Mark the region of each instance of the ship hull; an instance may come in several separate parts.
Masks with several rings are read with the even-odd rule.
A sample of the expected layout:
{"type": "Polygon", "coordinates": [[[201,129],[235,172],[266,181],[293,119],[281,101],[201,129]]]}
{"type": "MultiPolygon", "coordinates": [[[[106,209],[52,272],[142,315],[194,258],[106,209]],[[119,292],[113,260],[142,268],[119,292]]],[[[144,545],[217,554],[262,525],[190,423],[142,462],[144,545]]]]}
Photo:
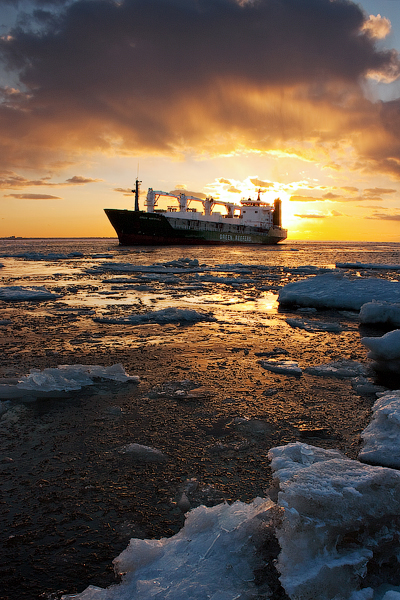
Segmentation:
{"type": "Polygon", "coordinates": [[[139,211],[112,209],[105,209],[106,214],[117,233],[120,245],[128,246],[143,245],[263,245],[274,245],[287,238],[287,232],[284,228],[273,226],[269,230],[248,226],[235,225],[203,220],[186,219],[177,219],[173,217],[167,217],[163,214],[139,211]]]}

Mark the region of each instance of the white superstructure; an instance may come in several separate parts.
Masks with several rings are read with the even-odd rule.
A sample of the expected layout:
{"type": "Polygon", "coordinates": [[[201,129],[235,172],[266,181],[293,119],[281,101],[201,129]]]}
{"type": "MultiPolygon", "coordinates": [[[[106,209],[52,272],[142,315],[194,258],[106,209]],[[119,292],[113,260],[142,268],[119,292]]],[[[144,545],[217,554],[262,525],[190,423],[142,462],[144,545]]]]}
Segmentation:
{"type": "Polygon", "coordinates": [[[172,213],[170,217],[212,222],[230,223],[238,225],[257,227],[264,229],[269,229],[273,224],[273,215],[275,207],[260,200],[260,191],[256,200],[248,199],[242,199],[240,204],[236,204],[208,198],[203,199],[192,196],[186,196],[185,192],[179,193],[173,193],[161,191],[156,191],[149,187],[145,204],[148,213],[159,212],[165,214],[168,218],[168,213],[172,213]],[[178,202],[178,206],[169,206],[166,210],[156,208],[158,203],[159,197],[174,197],[178,202]],[[200,211],[195,208],[189,207],[192,201],[198,202],[202,204],[204,210],[200,211]],[[225,207],[226,215],[219,212],[212,212],[215,205],[225,207]]]}

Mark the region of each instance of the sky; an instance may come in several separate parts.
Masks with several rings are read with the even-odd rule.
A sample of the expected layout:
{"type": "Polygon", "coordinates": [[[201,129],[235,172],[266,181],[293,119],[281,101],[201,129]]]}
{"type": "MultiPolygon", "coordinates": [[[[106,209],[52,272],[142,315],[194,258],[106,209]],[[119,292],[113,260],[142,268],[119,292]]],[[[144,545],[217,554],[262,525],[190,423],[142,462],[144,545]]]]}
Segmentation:
{"type": "Polygon", "coordinates": [[[132,208],[135,179],[141,180],[140,208],[144,208],[146,188],[168,191],[178,188],[232,202],[255,195],[260,187],[264,201],[282,198],[283,226],[289,228],[288,240],[335,240],[400,241],[400,0],[202,0],[0,0],[0,237],[105,237],[116,236],[104,213],[103,208],[132,208]]]}

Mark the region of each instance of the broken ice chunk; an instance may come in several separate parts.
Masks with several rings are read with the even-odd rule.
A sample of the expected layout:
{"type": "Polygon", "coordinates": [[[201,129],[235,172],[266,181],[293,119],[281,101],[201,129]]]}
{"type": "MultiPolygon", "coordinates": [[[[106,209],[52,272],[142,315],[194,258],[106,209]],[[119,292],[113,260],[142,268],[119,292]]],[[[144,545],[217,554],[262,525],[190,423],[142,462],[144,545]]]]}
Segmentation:
{"type": "Polygon", "coordinates": [[[165,462],[169,459],[164,453],[159,450],[145,445],[141,445],[136,443],[132,443],[123,447],[121,450],[122,453],[127,453],[137,460],[145,462],[165,462]]]}
{"type": "Polygon", "coordinates": [[[297,362],[290,360],[260,360],[259,363],[264,368],[272,372],[284,374],[288,375],[301,376],[302,370],[299,366],[297,362]]]}
{"type": "Polygon", "coordinates": [[[279,487],[278,503],[284,510],[281,526],[276,530],[281,549],[277,564],[281,582],[291,600],[321,600],[366,598],[363,589],[376,588],[392,579],[391,573],[396,569],[400,548],[400,473],[393,469],[366,465],[338,453],[297,443],[272,449],[269,454],[279,487]]]}
{"type": "Polygon", "coordinates": [[[358,456],[359,460],[369,463],[392,467],[400,470],[400,390],[385,392],[372,406],[373,416],[371,423],[365,428],[361,434],[363,441],[363,447],[358,456]]]}

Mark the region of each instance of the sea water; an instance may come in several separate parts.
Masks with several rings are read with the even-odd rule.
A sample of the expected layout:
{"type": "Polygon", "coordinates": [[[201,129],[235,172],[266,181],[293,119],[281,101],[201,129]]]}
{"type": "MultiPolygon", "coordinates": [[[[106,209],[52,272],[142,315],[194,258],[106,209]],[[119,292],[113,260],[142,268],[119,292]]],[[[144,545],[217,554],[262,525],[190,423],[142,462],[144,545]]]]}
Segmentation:
{"type": "MultiPolygon", "coordinates": [[[[185,512],[200,568],[191,578],[178,571],[172,588],[156,562],[131,581],[133,588],[115,588],[110,597],[207,598],[221,586],[212,563],[231,547],[235,573],[220,598],[253,598],[258,589],[237,576],[242,564],[247,582],[257,565],[245,560],[255,549],[242,542],[249,532],[257,538],[254,520],[270,511],[267,451],[273,447],[287,448],[271,455],[287,462],[290,474],[297,463],[290,444],[311,442],[301,450],[311,466],[318,453],[311,444],[345,450],[353,460],[357,457],[357,426],[346,433],[346,411],[355,411],[361,429],[367,425],[376,395],[390,388],[392,375],[369,376],[367,352],[360,343],[358,309],[339,310],[335,296],[334,277],[350,282],[383,280],[400,283],[400,243],[321,242],[288,242],[272,247],[120,247],[116,239],[4,239],[0,241],[0,324],[3,337],[3,358],[0,370],[2,390],[0,409],[2,440],[0,463],[3,477],[1,509],[3,557],[0,572],[7,599],[54,598],[92,586],[86,598],[108,598],[106,588],[113,582],[112,559],[125,549],[130,539],[166,538],[160,545],[170,569],[182,563],[179,547],[185,512]],[[325,294],[332,302],[322,312],[310,299],[284,311],[278,302],[279,294],[289,283],[326,280],[325,294]],[[164,380],[152,355],[175,347],[182,354],[175,379],[164,380]],[[67,370],[72,380],[80,379],[88,358],[99,378],[75,392],[59,383],[67,370]],[[131,376],[131,382],[108,381],[105,369],[127,361],[116,369],[131,376]],[[138,351],[151,366],[140,385],[135,382],[138,351]],[[39,392],[37,383],[21,396],[21,381],[45,382],[39,392]],[[343,415],[329,410],[337,395],[343,399],[343,415]],[[184,366],[190,358],[203,385],[184,366]],[[209,578],[212,586],[203,590],[201,580],[209,578]],[[210,508],[193,514],[203,503],[210,508]],[[261,495],[265,498],[252,505],[251,500],[261,495]],[[227,348],[234,360],[224,359],[227,348]],[[55,388],[47,377],[49,367],[55,388]],[[222,525],[232,521],[232,531],[222,525]]],[[[376,475],[344,462],[337,470],[339,480],[354,471],[353,495],[366,494],[360,506],[370,503],[376,475]],[[361,492],[357,480],[371,480],[361,492]]],[[[280,532],[282,579],[293,598],[298,592],[291,576],[294,566],[287,538],[280,532]]],[[[370,540],[361,541],[360,572],[380,534],[371,529],[370,540]]],[[[302,574],[314,569],[319,550],[313,555],[302,554],[302,574]]],[[[374,597],[372,577],[362,587],[362,598],[374,597]]],[[[310,482],[330,477],[331,464],[311,477],[310,482]]],[[[291,486],[294,508],[302,492],[291,486]]],[[[303,592],[318,584],[305,578],[303,592]]],[[[275,594],[263,590],[267,597],[283,597],[282,589],[275,594]]],[[[322,520],[321,511],[303,518],[322,520]]],[[[285,478],[280,463],[276,469],[282,482],[285,478]]],[[[387,330],[365,331],[379,337],[387,330]]],[[[314,533],[303,532],[302,544],[314,533]]]]}

